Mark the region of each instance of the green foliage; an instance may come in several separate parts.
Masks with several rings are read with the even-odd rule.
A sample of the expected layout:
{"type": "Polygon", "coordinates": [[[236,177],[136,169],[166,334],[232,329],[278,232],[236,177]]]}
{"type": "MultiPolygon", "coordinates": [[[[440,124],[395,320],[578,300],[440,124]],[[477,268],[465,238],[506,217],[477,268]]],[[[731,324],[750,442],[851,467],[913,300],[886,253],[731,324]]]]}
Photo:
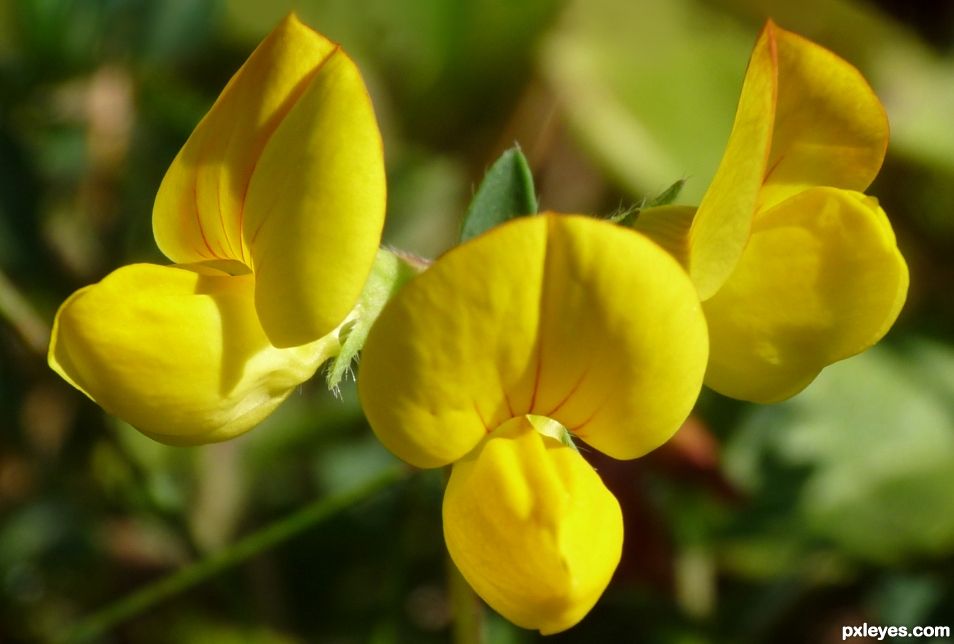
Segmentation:
{"type": "Polygon", "coordinates": [[[537,212],[537,204],[532,173],[528,163],[519,146],[514,146],[503,153],[487,172],[468,207],[461,228],[460,241],[466,241],[498,225],[516,217],[531,214],[537,212]]]}
{"type": "Polygon", "coordinates": [[[634,205],[627,208],[621,208],[607,218],[610,222],[626,226],[630,225],[638,217],[641,210],[647,208],[670,205],[678,198],[686,182],[686,179],[679,179],[671,184],[667,189],[650,199],[639,205],[634,205]]]}
{"type": "Polygon", "coordinates": [[[797,513],[803,535],[835,543],[853,556],[883,564],[897,564],[920,557],[939,556],[954,549],[954,516],[950,492],[954,487],[954,350],[923,339],[909,343],[904,354],[882,347],[828,368],[804,393],[781,405],[756,409],[740,427],[728,444],[727,471],[749,492],[789,490],[791,509],[797,513]],[[801,473],[794,488],[784,482],[795,473],[801,473]]]}

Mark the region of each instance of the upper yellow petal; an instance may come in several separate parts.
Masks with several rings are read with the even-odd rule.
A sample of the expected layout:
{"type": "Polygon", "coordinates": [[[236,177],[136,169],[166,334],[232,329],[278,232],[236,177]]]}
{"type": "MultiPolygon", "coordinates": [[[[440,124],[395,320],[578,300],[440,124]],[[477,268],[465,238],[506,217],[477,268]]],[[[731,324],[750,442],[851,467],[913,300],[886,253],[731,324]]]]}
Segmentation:
{"type": "Polygon", "coordinates": [[[370,100],[356,65],[339,49],[327,58],[266,145],[249,184],[245,216],[245,238],[250,247],[256,279],[255,302],[263,328],[275,346],[290,346],[306,343],[333,330],[356,303],[373,264],[380,241],[384,220],[386,193],[382,143],[370,100]]]}
{"type": "Polygon", "coordinates": [[[592,607],[607,586],[621,555],[623,525],[620,507],[591,466],[573,449],[535,431],[525,416],[511,420],[487,438],[475,451],[454,465],[443,501],[444,533],[450,555],[466,580],[489,605],[515,624],[547,634],[563,631],[577,623],[592,607]]]}
{"type": "Polygon", "coordinates": [[[887,219],[876,200],[858,193],[829,188],[813,188],[792,197],[756,217],[751,240],[735,271],[720,291],[704,304],[711,340],[710,361],[705,384],[728,396],[758,402],[774,402],[792,396],[809,384],[824,366],[860,352],[877,342],[893,324],[904,302],[908,285],[908,272],[887,219]]]}
{"type": "Polygon", "coordinates": [[[359,380],[359,392],[370,423],[384,444],[406,461],[424,468],[449,463],[465,455],[488,433],[508,419],[530,413],[554,418],[593,446],[617,458],[635,458],[664,442],[688,415],[699,391],[707,357],[705,321],[694,288],[676,262],[656,245],[632,231],[585,217],[547,215],[518,219],[495,229],[453,250],[406,286],[382,312],[365,345],[359,380]]]}
{"type": "Polygon", "coordinates": [[[863,191],[870,185],[882,165],[888,141],[888,123],[885,110],[867,82],[856,68],[827,49],[796,34],[776,27],[775,31],[778,56],[778,96],[770,157],[763,188],[759,198],[759,209],[765,209],[808,187],[824,186],[863,191]]]}
{"type": "Polygon", "coordinates": [[[337,340],[332,337],[292,349],[277,349],[269,343],[254,312],[252,276],[232,276],[204,267],[135,264],[116,270],[98,283],[75,292],[60,308],[55,319],[48,360],[54,370],[104,408],[160,442],[182,445],[221,441],[249,430],[267,416],[297,385],[309,378],[336,347],[337,340]]]}
{"type": "Polygon", "coordinates": [[[486,434],[513,415],[507,394],[533,376],[527,375],[535,353],[546,238],[546,218],[534,217],[511,221],[451,250],[423,273],[411,280],[386,306],[372,328],[363,349],[358,380],[359,393],[366,416],[381,442],[399,457],[419,467],[436,467],[455,461],[473,449],[486,434]]]}
{"type": "Polygon", "coordinates": [[[689,272],[702,300],[713,295],[729,276],[741,255],[747,241],[767,166],[775,117],[778,65],[775,32],[779,29],[769,20],[759,36],[749,62],[732,130],[719,167],[700,205],[690,230],[689,272]]]}
{"type": "Polygon", "coordinates": [[[174,160],[160,186],[153,213],[154,234],[161,250],[175,262],[188,263],[221,258],[243,262],[256,272],[256,302],[263,327],[275,346],[293,346],[310,342],[334,329],[355,303],[373,261],[383,225],[385,194],[383,158],[380,136],[369,97],[355,65],[341,49],[290,15],[260,44],[230,82],[174,160]]]}
{"type": "Polygon", "coordinates": [[[153,229],[159,248],[174,262],[187,263],[219,258],[248,261],[248,253],[243,241],[243,210],[249,183],[262,152],[275,130],[298,100],[315,73],[336,49],[335,45],[300,23],[293,14],[278,25],[256,49],[233,77],[177,155],[162,181],[153,210],[153,229]]]}
{"type": "Polygon", "coordinates": [[[703,301],[712,296],[729,277],[743,251],[756,212],[770,207],[810,186],[827,186],[864,191],[880,169],[887,145],[888,125],[884,108],[857,69],[828,50],[768,21],[756,44],[747,71],[734,124],[721,164],[701,203],[690,232],[689,271],[703,301]]]}
{"type": "Polygon", "coordinates": [[[694,287],[676,261],[651,241],[622,227],[583,217],[551,216],[548,221],[547,239],[537,338],[538,351],[528,370],[534,375],[528,398],[521,390],[511,393],[516,413],[527,413],[554,418],[593,447],[621,460],[641,456],[666,441],[685,420],[697,399],[705,369],[708,342],[704,317],[694,287]]]}

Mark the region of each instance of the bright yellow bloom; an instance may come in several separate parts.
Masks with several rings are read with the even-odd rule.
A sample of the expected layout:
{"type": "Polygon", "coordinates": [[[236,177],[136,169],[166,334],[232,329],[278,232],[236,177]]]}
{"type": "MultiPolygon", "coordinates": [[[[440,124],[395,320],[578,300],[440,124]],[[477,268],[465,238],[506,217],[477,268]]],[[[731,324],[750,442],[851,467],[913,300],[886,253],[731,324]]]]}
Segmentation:
{"type": "Polygon", "coordinates": [[[159,441],[174,444],[196,444],[230,438],[255,426],[338,349],[334,331],[354,306],[373,262],[384,222],[385,188],[381,140],[369,98],[356,66],[339,47],[299,22],[292,14],[266,38],[234,76],[174,160],[159,189],[153,213],[153,229],[159,247],[175,264],[168,266],[137,264],[119,268],[99,283],[77,291],[59,308],[48,353],[51,367],[104,408],[159,441]]]}
{"type": "Polygon", "coordinates": [[[888,221],[876,199],[862,195],[880,169],[887,145],[888,125],[884,109],[858,70],[831,52],[768,21],[758,40],[747,71],[735,121],[721,164],[699,208],[667,207],[642,211],[634,227],[657,240],[684,264],[700,294],[709,326],[711,358],[704,382],[715,390],[732,397],[759,402],[774,402],[794,395],[810,383],[824,366],[866,350],[886,333],[900,312],[908,288],[908,273],[888,221]]]}
{"type": "Polygon", "coordinates": [[[367,417],[379,439],[398,456],[419,468],[454,464],[443,504],[445,538],[452,558],[470,584],[496,610],[520,626],[551,633],[569,628],[587,613],[607,585],[621,555],[622,523],[619,505],[577,450],[562,441],[562,426],[594,448],[616,458],[636,458],[668,440],[689,413],[700,390],[707,357],[706,325],[692,284],[676,262],[654,244],[634,232],[586,217],[547,215],[516,219],[455,248],[405,286],[382,312],[364,345],[358,389],[367,417]]]}

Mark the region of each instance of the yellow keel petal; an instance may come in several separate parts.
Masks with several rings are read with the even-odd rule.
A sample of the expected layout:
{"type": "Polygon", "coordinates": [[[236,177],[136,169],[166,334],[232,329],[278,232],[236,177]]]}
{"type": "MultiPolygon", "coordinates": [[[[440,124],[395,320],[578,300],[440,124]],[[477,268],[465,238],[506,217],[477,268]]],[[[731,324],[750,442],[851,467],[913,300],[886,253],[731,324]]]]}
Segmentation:
{"type": "Polygon", "coordinates": [[[524,416],[508,422],[485,440],[472,454],[455,464],[443,499],[443,522],[449,553],[467,581],[488,604],[516,625],[550,634],[572,627],[591,609],[607,586],[621,556],[623,525],[619,505],[589,464],[575,450],[537,432],[524,416]]]}

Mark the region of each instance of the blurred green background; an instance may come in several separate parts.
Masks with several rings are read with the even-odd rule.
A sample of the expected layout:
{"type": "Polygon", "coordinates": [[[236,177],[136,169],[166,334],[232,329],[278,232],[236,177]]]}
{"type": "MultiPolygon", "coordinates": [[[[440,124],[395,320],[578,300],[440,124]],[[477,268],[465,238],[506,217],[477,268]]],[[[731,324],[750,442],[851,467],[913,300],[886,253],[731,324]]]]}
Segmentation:
{"type": "MultiPolygon", "coordinates": [[[[394,463],[369,432],[349,380],[335,398],[318,379],[305,385],[265,424],[237,441],[196,449],[168,448],[152,442],[103,412],[47,369],[44,352],[54,311],[69,293],[129,261],[164,261],[151,238],[150,207],[165,168],[222,87],[265,33],[289,10],[346,47],[369,83],[385,138],[389,178],[387,243],[431,257],[453,244],[461,215],[484,170],[502,150],[519,140],[533,167],[543,209],[605,214],[688,178],[682,200],[695,204],[707,185],[726,141],[750,48],[766,16],[829,47],[859,66],[887,106],[893,137],[884,169],[871,190],[888,212],[911,270],[911,292],[898,324],[880,347],[827,369],[805,393],[774,407],[741,404],[705,391],[693,417],[667,446],[637,462],[595,462],[624,507],[627,540],[622,565],[602,600],[584,621],[552,642],[766,643],[839,642],[842,624],[954,625],[954,3],[895,0],[669,0],[662,2],[616,0],[210,1],[176,0],[5,0],[0,3],[0,642],[46,641],[84,615],[314,500],[366,481],[394,463]]],[[[452,639],[440,518],[441,474],[422,472],[293,540],[126,622],[102,640],[109,642],[444,642],[452,639]]],[[[490,642],[532,642],[541,638],[485,612],[490,642]]]]}

